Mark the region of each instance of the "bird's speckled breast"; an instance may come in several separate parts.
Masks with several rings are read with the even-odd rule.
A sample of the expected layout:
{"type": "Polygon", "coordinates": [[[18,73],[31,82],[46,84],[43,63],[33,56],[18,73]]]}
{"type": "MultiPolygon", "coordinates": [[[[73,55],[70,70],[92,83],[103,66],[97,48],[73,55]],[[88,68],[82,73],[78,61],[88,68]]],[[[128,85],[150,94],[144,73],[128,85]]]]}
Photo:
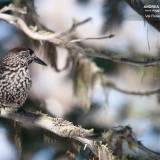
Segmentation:
{"type": "Polygon", "coordinates": [[[22,106],[27,98],[29,90],[30,90],[32,83],[28,67],[20,67],[22,68],[18,68],[10,70],[9,70],[3,73],[3,79],[0,79],[0,100],[3,106],[3,104],[13,104],[17,106],[15,107],[19,107],[22,106]]]}

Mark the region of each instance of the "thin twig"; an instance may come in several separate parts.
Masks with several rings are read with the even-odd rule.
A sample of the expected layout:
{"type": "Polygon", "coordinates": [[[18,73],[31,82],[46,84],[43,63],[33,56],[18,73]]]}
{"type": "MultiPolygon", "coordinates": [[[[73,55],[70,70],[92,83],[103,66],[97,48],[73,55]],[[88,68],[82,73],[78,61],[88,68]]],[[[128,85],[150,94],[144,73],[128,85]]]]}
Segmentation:
{"type": "Polygon", "coordinates": [[[60,38],[64,36],[68,35],[73,32],[80,26],[91,21],[93,19],[90,17],[87,18],[81,21],[77,21],[73,20],[73,24],[72,24],[71,28],[70,28],[67,30],[63,32],[57,34],[56,38],[60,38]]]}
{"type": "Polygon", "coordinates": [[[114,37],[114,35],[112,34],[108,35],[107,35],[96,37],[91,37],[78,39],[74,39],[70,41],[70,43],[74,43],[81,42],[88,40],[104,40],[105,39],[114,37]]]}

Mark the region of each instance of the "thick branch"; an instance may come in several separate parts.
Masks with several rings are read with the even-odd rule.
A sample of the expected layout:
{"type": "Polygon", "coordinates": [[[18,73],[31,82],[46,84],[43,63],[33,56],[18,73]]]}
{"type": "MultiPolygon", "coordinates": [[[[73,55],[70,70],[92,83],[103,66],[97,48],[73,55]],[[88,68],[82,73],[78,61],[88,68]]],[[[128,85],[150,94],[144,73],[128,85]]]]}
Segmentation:
{"type": "Polygon", "coordinates": [[[25,126],[28,125],[39,127],[40,127],[51,132],[60,136],[61,137],[65,137],[70,138],[82,143],[84,146],[84,150],[86,147],[90,149],[99,160],[109,159],[110,160],[120,160],[117,156],[113,154],[117,149],[121,152],[123,153],[123,148],[120,147],[123,143],[125,141],[127,142],[129,146],[133,146],[129,149],[133,149],[136,148],[143,151],[154,159],[160,158],[160,154],[153,151],[145,147],[143,144],[136,140],[131,128],[127,126],[128,127],[123,127],[115,128],[111,129],[106,132],[103,133],[102,136],[94,140],[92,139],[86,138],[92,136],[93,134],[92,130],[87,130],[82,128],[78,126],[75,126],[71,123],[60,118],[53,118],[45,114],[41,113],[26,112],[22,113],[18,113],[14,111],[10,108],[0,108],[0,117],[2,117],[13,120],[14,122],[18,122],[25,126]],[[116,147],[113,151],[114,146],[116,147]]]}
{"type": "Polygon", "coordinates": [[[13,110],[14,109],[8,108],[0,108],[0,117],[2,117],[13,120],[13,121],[18,122],[25,126],[27,125],[39,127],[49,131],[61,137],[65,137],[72,138],[80,142],[85,146],[89,148],[95,155],[97,158],[98,156],[100,160],[102,160],[104,159],[99,157],[100,152],[102,156],[103,153],[103,157],[111,157],[110,160],[118,160],[113,154],[112,156],[112,151],[107,146],[103,146],[98,143],[98,142],[91,140],[85,137],[89,137],[93,135],[93,130],[87,130],[78,126],[74,126],[72,123],[62,119],[63,118],[53,118],[45,114],[41,113],[26,112],[22,113],[18,113],[13,110]]]}
{"type": "Polygon", "coordinates": [[[0,116],[5,118],[9,119],[22,123],[24,126],[28,125],[33,126],[37,126],[50,131],[62,137],[76,137],[80,136],[81,137],[85,137],[91,135],[92,135],[92,130],[88,130],[84,129],[79,126],[75,126],[71,123],[61,118],[53,118],[45,114],[41,113],[33,113],[29,112],[21,113],[16,112],[9,108],[0,108],[0,116]]]}

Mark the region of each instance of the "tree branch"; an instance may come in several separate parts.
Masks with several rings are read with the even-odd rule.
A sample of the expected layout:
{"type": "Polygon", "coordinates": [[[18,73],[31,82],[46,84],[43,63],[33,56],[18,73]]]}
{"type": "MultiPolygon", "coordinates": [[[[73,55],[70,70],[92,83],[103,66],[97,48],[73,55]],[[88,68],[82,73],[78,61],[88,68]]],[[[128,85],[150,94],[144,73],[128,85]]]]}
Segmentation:
{"type": "Polygon", "coordinates": [[[93,129],[89,130],[82,128],[79,126],[74,126],[71,122],[64,120],[61,118],[54,118],[42,113],[38,113],[28,112],[20,113],[16,112],[11,108],[0,108],[0,117],[6,118],[15,121],[13,122],[18,122],[22,124],[24,126],[34,126],[42,128],[51,132],[61,137],[64,137],[74,139],[79,142],[80,142],[85,146],[91,150],[96,157],[99,157],[99,159],[100,160],[105,160],[99,156],[99,154],[104,157],[108,157],[109,155],[110,159],[108,160],[118,160],[112,153],[111,149],[110,149],[106,146],[104,146],[93,140],[88,139],[87,137],[89,137],[93,135],[93,129]]]}
{"type": "Polygon", "coordinates": [[[116,52],[115,54],[105,50],[101,50],[90,48],[85,48],[83,52],[83,54],[88,56],[90,57],[94,57],[101,58],[109,60],[113,62],[124,64],[132,66],[141,67],[151,67],[160,65],[160,58],[159,56],[155,57],[150,57],[146,58],[143,60],[136,60],[132,58],[132,59],[124,57],[118,56],[117,56],[116,52]]]}
{"type": "MultiPolygon", "coordinates": [[[[72,32],[78,27],[81,25],[90,21],[90,18],[88,18],[80,22],[74,22],[70,29],[69,29],[66,31],[60,33],[56,33],[45,31],[46,30],[34,31],[33,29],[29,28],[27,24],[20,18],[17,16],[12,15],[5,13],[0,12],[0,19],[1,19],[9,23],[14,25],[21,30],[29,37],[33,39],[41,41],[47,41],[52,43],[55,45],[59,45],[68,49],[71,49],[77,51],[73,53],[79,54],[83,54],[85,56],[101,58],[113,61],[113,62],[125,64],[133,66],[142,67],[158,66],[160,63],[160,57],[151,57],[144,60],[136,60],[124,57],[117,56],[116,54],[112,54],[104,50],[99,50],[91,48],[84,47],[84,48],[76,44],[78,42],[82,42],[88,40],[94,40],[101,39],[112,38],[114,34],[101,36],[99,37],[88,37],[80,39],[66,40],[64,36],[72,32]]],[[[2,9],[1,9],[2,11],[4,10],[2,9]]]]}
{"type": "Polygon", "coordinates": [[[90,37],[86,38],[76,39],[70,40],[70,43],[85,42],[83,41],[90,40],[101,40],[114,37],[114,35],[112,34],[108,35],[106,35],[97,37],[89,38],[90,37]]]}
{"type": "Polygon", "coordinates": [[[119,88],[117,85],[110,81],[106,81],[104,84],[105,87],[108,87],[122,93],[130,95],[141,96],[149,96],[160,93],[160,88],[155,89],[155,90],[141,91],[130,91],[119,88]]]}
{"type": "Polygon", "coordinates": [[[62,137],[70,137],[72,138],[80,136],[81,137],[91,136],[93,134],[93,130],[88,130],[84,129],[79,126],[74,126],[71,122],[64,120],[61,118],[53,118],[45,114],[41,113],[34,113],[30,112],[20,113],[16,112],[10,108],[8,107],[4,108],[0,108],[0,116],[9,119],[14,120],[14,121],[22,123],[25,127],[26,125],[33,126],[37,126],[50,131],[53,133],[58,135],[62,137]]]}
{"type": "Polygon", "coordinates": [[[112,153],[111,149],[110,149],[106,146],[102,145],[99,143],[93,140],[88,139],[87,137],[89,137],[93,135],[93,130],[89,130],[82,128],[79,126],[74,126],[71,122],[64,120],[61,118],[53,118],[45,114],[41,113],[26,112],[22,113],[15,112],[12,108],[0,108],[0,117],[6,118],[15,121],[13,122],[18,122],[22,124],[24,126],[34,126],[42,128],[51,132],[61,137],[70,138],[71,140],[73,139],[77,141],[82,143],[85,146],[91,150],[96,157],[99,157],[99,160],[104,160],[103,157],[107,157],[111,158],[108,160],[118,160],[112,153]]]}
{"type": "Polygon", "coordinates": [[[127,126],[125,127],[118,127],[112,128],[102,134],[99,138],[92,139],[88,138],[93,136],[93,130],[89,130],[82,128],[79,126],[74,126],[72,123],[62,119],[63,118],[54,118],[42,113],[38,113],[28,112],[20,113],[16,112],[11,108],[0,108],[0,117],[6,118],[22,124],[24,126],[30,126],[39,127],[49,131],[61,137],[65,137],[68,138],[73,139],[79,142],[83,145],[84,145],[84,149],[85,151],[86,147],[90,149],[96,157],[100,160],[108,159],[109,160],[119,160],[119,155],[116,156],[115,152],[116,150],[120,150],[120,152],[123,152],[123,148],[119,147],[125,141],[129,145],[131,150],[138,149],[143,151],[148,155],[154,159],[156,158],[160,159],[160,154],[151,150],[144,146],[141,142],[137,141],[131,128],[127,126]],[[118,143],[122,143],[120,144],[118,146],[118,143]]]}

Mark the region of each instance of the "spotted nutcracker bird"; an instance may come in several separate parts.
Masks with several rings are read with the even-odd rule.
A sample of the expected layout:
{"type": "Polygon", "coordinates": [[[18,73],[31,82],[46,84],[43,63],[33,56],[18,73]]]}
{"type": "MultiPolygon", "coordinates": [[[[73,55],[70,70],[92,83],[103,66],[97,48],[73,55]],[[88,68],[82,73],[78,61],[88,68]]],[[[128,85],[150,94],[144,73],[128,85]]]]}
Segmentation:
{"type": "Polygon", "coordinates": [[[10,50],[8,54],[0,63],[0,107],[7,107],[18,108],[22,106],[26,100],[30,90],[32,83],[31,77],[29,69],[29,65],[34,62],[38,63],[45,66],[47,65],[42,60],[38,58],[32,50],[28,48],[15,48],[11,50],[10,50]]]}

